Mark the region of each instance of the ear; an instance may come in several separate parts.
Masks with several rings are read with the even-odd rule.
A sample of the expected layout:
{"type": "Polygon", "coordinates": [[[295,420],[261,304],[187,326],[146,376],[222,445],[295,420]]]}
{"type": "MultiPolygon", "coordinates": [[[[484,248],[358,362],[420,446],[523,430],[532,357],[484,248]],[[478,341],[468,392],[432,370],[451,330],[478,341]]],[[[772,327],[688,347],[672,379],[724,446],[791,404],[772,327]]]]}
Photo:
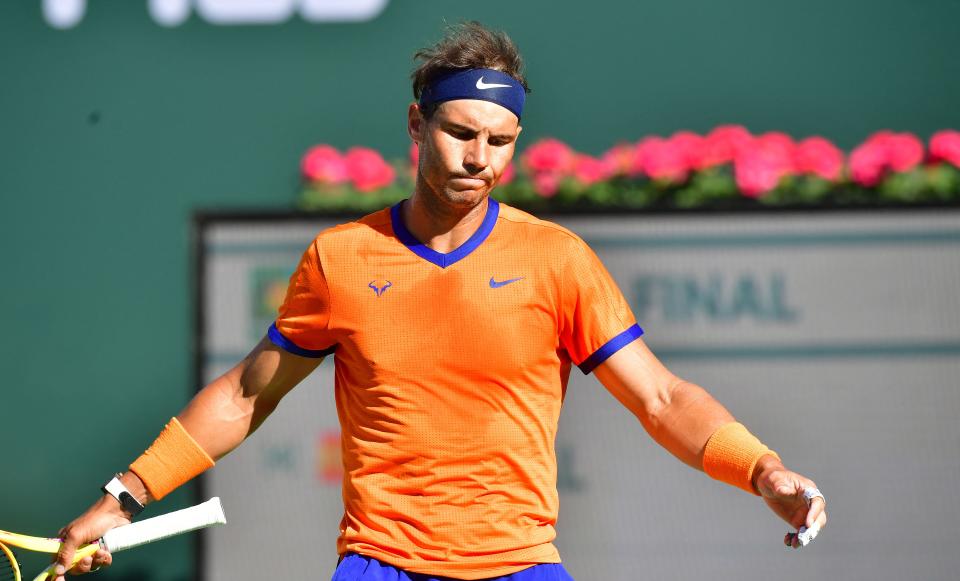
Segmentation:
{"type": "Polygon", "coordinates": [[[409,105],[408,110],[408,133],[412,140],[419,144],[422,140],[425,129],[426,122],[420,109],[418,103],[414,102],[409,105]]]}

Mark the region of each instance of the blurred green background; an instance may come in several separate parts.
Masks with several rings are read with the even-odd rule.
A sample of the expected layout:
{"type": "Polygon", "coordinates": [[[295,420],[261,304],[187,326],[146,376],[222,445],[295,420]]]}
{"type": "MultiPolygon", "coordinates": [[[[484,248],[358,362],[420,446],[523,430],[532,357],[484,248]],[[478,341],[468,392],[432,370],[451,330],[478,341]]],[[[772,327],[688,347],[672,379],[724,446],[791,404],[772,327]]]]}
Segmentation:
{"type": "MultiPolygon", "coordinates": [[[[664,3],[613,1],[531,3],[391,0],[382,14],[365,23],[310,23],[297,17],[278,25],[216,26],[194,15],[179,27],[161,27],[149,17],[146,1],[89,0],[85,19],[74,28],[58,31],[44,22],[40,0],[0,2],[0,243],[3,249],[0,316],[6,331],[0,338],[0,437],[7,447],[0,478],[0,529],[50,535],[95,500],[101,483],[139,454],[193,393],[190,219],[196,209],[282,209],[292,207],[299,187],[298,158],[313,143],[372,146],[390,157],[405,156],[409,143],[404,127],[412,52],[438,38],[444,24],[472,18],[509,32],[525,55],[531,87],[521,145],[551,135],[594,155],[619,141],[687,129],[704,132],[721,123],[741,123],[756,132],[783,130],[797,137],[821,134],[847,150],[878,129],[909,130],[926,140],[935,129],[960,127],[960,76],[956,32],[960,2],[867,0],[793,2],[749,0],[722,3],[686,0],[664,3]]],[[[175,580],[192,578],[190,541],[182,538],[139,549],[138,559],[124,559],[99,578],[175,580]]],[[[171,495],[158,512],[178,508],[192,499],[188,488],[171,495]]]]}

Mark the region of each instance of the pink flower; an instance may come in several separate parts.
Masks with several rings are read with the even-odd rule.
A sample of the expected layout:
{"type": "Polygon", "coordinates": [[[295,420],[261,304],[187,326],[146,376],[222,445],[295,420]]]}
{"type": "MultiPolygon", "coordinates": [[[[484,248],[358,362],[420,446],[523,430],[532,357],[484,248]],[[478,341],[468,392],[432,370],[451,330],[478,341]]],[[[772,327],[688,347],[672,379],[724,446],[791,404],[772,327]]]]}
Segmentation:
{"type": "Polygon", "coordinates": [[[746,147],[754,140],[748,129],[738,125],[723,125],[715,128],[705,136],[704,150],[699,169],[703,169],[732,162],[741,148],[746,147]]]}
{"type": "Polygon", "coordinates": [[[504,170],[501,175],[497,185],[506,185],[513,181],[515,177],[516,173],[514,164],[511,162],[504,170]]]}
{"type": "Polygon", "coordinates": [[[929,150],[930,152],[931,161],[946,161],[960,168],[960,131],[952,130],[943,130],[936,133],[931,137],[929,150]]]}
{"type": "Polygon", "coordinates": [[[533,175],[532,179],[535,191],[542,197],[551,197],[556,194],[563,178],[562,174],[555,172],[541,172],[533,175]]]}
{"type": "Polygon", "coordinates": [[[327,145],[319,145],[307,150],[301,161],[301,169],[303,177],[308,181],[329,184],[336,184],[345,182],[348,178],[347,166],[343,157],[334,147],[327,145]]]}
{"type": "Polygon", "coordinates": [[[535,191],[543,197],[550,197],[556,194],[563,179],[573,170],[576,154],[569,146],[558,140],[550,138],[536,142],[523,153],[522,162],[531,175],[535,191]]]}
{"type": "Polygon", "coordinates": [[[887,150],[880,142],[869,140],[854,149],[851,153],[849,159],[851,177],[854,182],[865,187],[872,187],[877,185],[882,179],[887,163],[887,150]]]}
{"type": "Polygon", "coordinates": [[[549,138],[538,141],[524,151],[523,162],[526,168],[535,174],[545,172],[558,173],[562,174],[570,171],[574,161],[575,153],[570,147],[556,139],[549,138]]]}
{"type": "Polygon", "coordinates": [[[637,155],[636,146],[625,143],[621,143],[608,150],[602,155],[601,160],[605,167],[606,174],[610,177],[620,175],[634,176],[642,173],[643,169],[637,155]]]}
{"type": "Polygon", "coordinates": [[[750,144],[740,148],[734,161],[734,176],[738,187],[744,195],[756,198],[776,188],[782,178],[795,172],[794,155],[795,147],[791,138],[781,133],[768,133],[754,139],[750,144]]]}
{"type": "Polygon", "coordinates": [[[771,156],[779,159],[784,166],[792,173],[796,170],[795,158],[797,149],[797,145],[793,138],[786,134],[781,132],[768,132],[756,137],[754,145],[757,145],[768,152],[771,156]]]}
{"type": "Polygon", "coordinates": [[[888,139],[887,145],[890,165],[891,169],[898,172],[904,172],[914,168],[922,162],[924,157],[924,149],[923,142],[913,134],[905,133],[891,135],[888,139]]]}
{"type": "Polygon", "coordinates": [[[843,153],[833,144],[825,138],[814,136],[803,140],[798,144],[795,154],[796,170],[800,173],[807,173],[816,175],[824,179],[834,181],[838,180],[842,171],[844,159],[843,153]]]}
{"type": "Polygon", "coordinates": [[[674,182],[681,182],[686,180],[690,168],[684,151],[680,143],[655,136],[642,139],[637,145],[637,155],[645,173],[652,179],[674,182]]]}
{"type": "Polygon", "coordinates": [[[907,171],[917,166],[923,159],[924,151],[922,142],[914,135],[907,133],[898,134],[890,131],[880,131],[870,136],[866,141],[851,152],[850,159],[851,176],[856,183],[866,187],[876,186],[889,170],[900,172],[907,171]]]}
{"type": "Polygon", "coordinates": [[[669,140],[673,147],[677,148],[685,158],[688,169],[701,169],[706,153],[706,142],[705,138],[695,133],[688,131],[679,131],[671,136],[669,140]]]}
{"type": "Polygon", "coordinates": [[[356,189],[363,192],[369,192],[386,186],[393,182],[395,175],[395,171],[382,157],[377,151],[363,147],[354,147],[346,152],[345,160],[348,174],[351,181],[356,189]]]}
{"type": "Polygon", "coordinates": [[[588,155],[578,154],[575,156],[573,172],[575,178],[584,185],[589,185],[603,180],[608,177],[607,165],[601,160],[588,155]]]}

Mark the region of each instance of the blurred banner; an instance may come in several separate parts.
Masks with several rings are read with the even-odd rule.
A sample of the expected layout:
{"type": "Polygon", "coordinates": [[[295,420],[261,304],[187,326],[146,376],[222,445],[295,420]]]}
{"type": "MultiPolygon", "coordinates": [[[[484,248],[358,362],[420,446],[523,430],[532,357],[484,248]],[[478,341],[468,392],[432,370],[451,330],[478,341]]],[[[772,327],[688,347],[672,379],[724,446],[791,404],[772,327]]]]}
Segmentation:
{"type": "MultiPolygon", "coordinates": [[[[820,539],[796,555],[781,546],[786,527],[757,499],[687,468],[653,443],[635,419],[590,376],[572,373],[557,443],[561,500],[558,544],[567,567],[577,580],[650,578],[667,579],[767,580],[774,570],[778,579],[953,579],[960,560],[950,536],[960,512],[952,498],[957,466],[941,457],[960,443],[958,375],[960,362],[960,211],[903,213],[770,213],[743,215],[553,217],[582,236],[596,250],[629,299],[652,348],[680,376],[704,386],[783,457],[788,466],[816,479],[830,502],[831,520],[820,539]]],[[[204,477],[205,492],[222,496],[231,524],[205,533],[204,580],[298,576],[313,570],[319,580],[336,566],[335,539],[341,514],[338,424],[333,399],[333,364],[326,362],[287,398],[253,438],[204,477]]],[[[202,265],[203,375],[209,381],[240,359],[272,321],[298,257],[318,231],[337,222],[331,219],[212,219],[201,222],[202,265]]]]}
{"type": "MultiPolygon", "coordinates": [[[[298,16],[309,22],[365,21],[376,17],[385,7],[390,0],[148,0],[147,6],[150,17],[158,25],[171,27],[181,25],[194,13],[206,22],[216,25],[261,25],[282,23],[298,16]]],[[[71,28],[79,24],[86,15],[87,0],[43,0],[43,17],[50,26],[61,29],[71,28]]]]}

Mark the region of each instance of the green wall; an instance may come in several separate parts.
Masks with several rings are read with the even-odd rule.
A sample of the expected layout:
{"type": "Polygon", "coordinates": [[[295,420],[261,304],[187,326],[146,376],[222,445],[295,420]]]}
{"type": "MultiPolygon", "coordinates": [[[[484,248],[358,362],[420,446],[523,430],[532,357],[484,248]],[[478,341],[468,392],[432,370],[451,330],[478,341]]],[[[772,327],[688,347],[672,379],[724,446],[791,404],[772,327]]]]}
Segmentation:
{"type": "MultiPolygon", "coordinates": [[[[85,20],[73,30],[53,30],[41,18],[40,0],[0,2],[0,243],[3,249],[0,318],[6,331],[0,338],[0,437],[9,448],[0,473],[0,528],[49,535],[96,498],[98,485],[137,455],[192,393],[190,215],[197,209],[290,208],[298,188],[298,158],[310,144],[369,145],[391,156],[404,156],[408,143],[404,128],[411,52],[437,38],[442,24],[470,17],[507,30],[525,53],[531,86],[523,142],[552,135],[593,154],[618,141],[683,129],[705,131],[720,123],[741,122],[754,131],[785,130],[797,137],[821,133],[848,149],[879,128],[916,131],[925,139],[936,129],[960,126],[960,79],[956,35],[960,6],[957,1],[893,2],[888,0],[692,2],[547,2],[392,0],[381,17],[364,24],[315,24],[296,19],[279,26],[214,26],[194,17],[178,28],[162,28],[148,18],[145,1],[91,0],[85,20]]],[[[190,578],[189,543],[182,538],[139,550],[99,578],[147,578],[163,580],[190,578]]],[[[164,501],[163,510],[179,507],[191,498],[187,489],[164,501]]]]}

